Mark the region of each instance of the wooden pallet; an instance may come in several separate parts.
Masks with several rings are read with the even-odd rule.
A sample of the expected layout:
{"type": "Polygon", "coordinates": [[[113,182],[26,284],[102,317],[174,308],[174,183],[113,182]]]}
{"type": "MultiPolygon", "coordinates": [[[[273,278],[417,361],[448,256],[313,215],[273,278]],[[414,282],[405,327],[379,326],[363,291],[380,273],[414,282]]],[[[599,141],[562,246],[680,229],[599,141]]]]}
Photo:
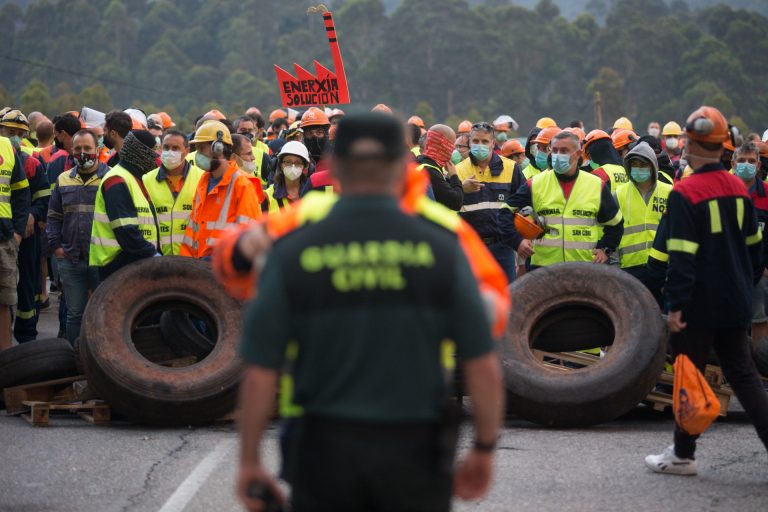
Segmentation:
{"type": "Polygon", "coordinates": [[[4,396],[7,415],[20,415],[34,426],[49,426],[50,411],[64,411],[76,414],[87,421],[97,425],[104,425],[109,424],[111,416],[110,407],[94,397],[88,388],[85,376],[72,377],[13,387],[4,389],[4,396]]]}
{"type": "MultiPolygon", "coordinates": [[[[577,370],[571,365],[589,366],[599,362],[600,358],[596,356],[579,352],[551,353],[533,349],[534,357],[550,368],[562,371],[572,371],[577,370]]],[[[720,402],[720,417],[726,416],[733,393],[732,389],[725,383],[721,369],[717,366],[707,365],[704,375],[707,381],[720,402]]],[[[673,405],[673,396],[669,393],[665,393],[655,388],[649,394],[645,401],[649,402],[654,410],[661,411],[673,405]]],[[[664,371],[659,378],[658,384],[672,386],[674,381],[673,373],[664,371]]]]}

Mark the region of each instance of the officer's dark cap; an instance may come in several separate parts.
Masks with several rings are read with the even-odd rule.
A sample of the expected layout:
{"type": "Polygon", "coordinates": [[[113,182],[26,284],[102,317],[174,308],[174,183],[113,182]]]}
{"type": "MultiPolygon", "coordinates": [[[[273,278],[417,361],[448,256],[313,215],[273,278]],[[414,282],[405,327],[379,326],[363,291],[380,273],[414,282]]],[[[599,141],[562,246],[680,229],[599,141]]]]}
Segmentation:
{"type": "Polygon", "coordinates": [[[403,126],[394,116],[381,113],[372,112],[370,113],[345,116],[338,124],[333,151],[335,155],[340,158],[369,159],[383,159],[392,161],[402,157],[406,151],[403,126]],[[355,142],[363,139],[372,139],[380,143],[383,147],[383,151],[372,154],[353,154],[351,149],[355,142]]]}

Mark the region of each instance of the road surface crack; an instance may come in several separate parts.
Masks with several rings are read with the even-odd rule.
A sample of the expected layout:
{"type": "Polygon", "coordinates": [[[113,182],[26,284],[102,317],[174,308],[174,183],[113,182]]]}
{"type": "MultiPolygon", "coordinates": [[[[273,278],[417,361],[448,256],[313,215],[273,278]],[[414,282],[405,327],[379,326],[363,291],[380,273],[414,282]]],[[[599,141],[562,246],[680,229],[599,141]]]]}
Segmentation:
{"type": "Polygon", "coordinates": [[[128,512],[132,510],[137,510],[138,505],[143,497],[149,492],[153,476],[156,470],[164,463],[182,451],[189,443],[188,437],[195,431],[191,431],[179,435],[180,442],[179,445],[167,452],[150,466],[145,475],[142,489],[128,498],[127,504],[123,507],[122,512],[128,512]]]}

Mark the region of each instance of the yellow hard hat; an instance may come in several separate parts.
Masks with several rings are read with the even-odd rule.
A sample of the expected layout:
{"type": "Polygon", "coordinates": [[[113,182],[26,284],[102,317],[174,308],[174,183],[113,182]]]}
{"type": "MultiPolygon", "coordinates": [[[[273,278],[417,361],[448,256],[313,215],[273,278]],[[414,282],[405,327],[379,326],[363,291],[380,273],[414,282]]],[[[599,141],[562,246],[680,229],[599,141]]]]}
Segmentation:
{"type": "Polygon", "coordinates": [[[0,125],[7,127],[20,129],[22,130],[29,131],[29,124],[27,119],[24,115],[20,110],[10,110],[2,116],[2,120],[0,121],[0,125]]]}
{"type": "Polygon", "coordinates": [[[543,129],[545,128],[557,126],[556,122],[551,118],[549,117],[542,117],[537,121],[536,126],[538,128],[543,129]]]}
{"type": "Polygon", "coordinates": [[[671,121],[664,125],[662,132],[662,136],[674,136],[678,137],[682,134],[682,130],[679,124],[673,121],[671,121]]]}
{"type": "Polygon", "coordinates": [[[220,138],[226,144],[233,145],[230,131],[224,124],[219,121],[210,120],[202,124],[195,134],[195,138],[189,142],[191,143],[214,142],[220,138]]]}
{"type": "Polygon", "coordinates": [[[625,117],[619,117],[615,122],[612,129],[624,129],[634,131],[633,125],[629,119],[625,117]]]}

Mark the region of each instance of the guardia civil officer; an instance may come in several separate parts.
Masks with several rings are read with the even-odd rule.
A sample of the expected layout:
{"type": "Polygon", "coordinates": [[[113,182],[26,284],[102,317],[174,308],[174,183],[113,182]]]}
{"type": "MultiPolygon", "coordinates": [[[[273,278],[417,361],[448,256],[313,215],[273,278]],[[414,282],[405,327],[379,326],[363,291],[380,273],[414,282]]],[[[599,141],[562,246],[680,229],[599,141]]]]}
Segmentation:
{"type": "Polygon", "coordinates": [[[342,197],[321,220],[306,225],[276,241],[261,275],[258,294],[247,310],[241,352],[248,366],[243,381],[241,403],[242,450],[238,488],[241,499],[250,509],[259,509],[264,502],[246,497],[248,490],[261,486],[284,498],[261,462],[260,441],[272,414],[278,378],[291,345],[296,403],[304,409],[294,452],[293,510],[406,510],[441,511],[450,509],[451,494],[470,500],[485,495],[490,487],[493,450],[503,411],[503,391],[499,364],[476,283],[464,253],[450,230],[403,211],[398,204],[406,171],[406,150],[402,125],[393,117],[374,113],[341,119],[332,156],[331,170],[341,186],[342,197]],[[453,476],[450,467],[455,443],[441,422],[448,392],[450,358],[444,357],[454,351],[463,368],[474,411],[475,439],[473,448],[453,476]]]}

